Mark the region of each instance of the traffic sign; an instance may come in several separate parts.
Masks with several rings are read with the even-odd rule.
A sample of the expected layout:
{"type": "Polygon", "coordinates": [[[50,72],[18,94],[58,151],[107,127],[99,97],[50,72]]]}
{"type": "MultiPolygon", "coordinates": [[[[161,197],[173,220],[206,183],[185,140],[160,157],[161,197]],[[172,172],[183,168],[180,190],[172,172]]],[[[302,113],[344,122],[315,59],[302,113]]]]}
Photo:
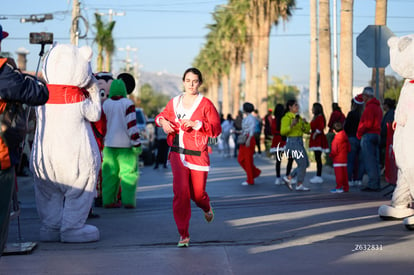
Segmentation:
{"type": "Polygon", "coordinates": [[[366,66],[373,68],[384,68],[388,65],[390,61],[389,54],[389,47],[387,43],[388,39],[394,35],[392,31],[388,27],[384,25],[369,25],[357,36],[357,56],[364,62],[366,66]]]}

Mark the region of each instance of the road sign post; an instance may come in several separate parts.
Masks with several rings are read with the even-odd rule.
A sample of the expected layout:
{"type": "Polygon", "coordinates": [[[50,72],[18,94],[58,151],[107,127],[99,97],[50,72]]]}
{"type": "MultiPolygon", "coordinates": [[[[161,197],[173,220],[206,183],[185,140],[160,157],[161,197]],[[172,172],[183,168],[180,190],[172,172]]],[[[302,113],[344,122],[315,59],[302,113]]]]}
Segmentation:
{"type": "Polygon", "coordinates": [[[368,67],[372,68],[376,68],[376,95],[379,99],[379,75],[378,68],[384,68],[388,65],[390,61],[389,52],[389,48],[387,42],[390,37],[394,36],[393,32],[385,25],[369,25],[357,36],[357,55],[364,63],[368,67]]]}

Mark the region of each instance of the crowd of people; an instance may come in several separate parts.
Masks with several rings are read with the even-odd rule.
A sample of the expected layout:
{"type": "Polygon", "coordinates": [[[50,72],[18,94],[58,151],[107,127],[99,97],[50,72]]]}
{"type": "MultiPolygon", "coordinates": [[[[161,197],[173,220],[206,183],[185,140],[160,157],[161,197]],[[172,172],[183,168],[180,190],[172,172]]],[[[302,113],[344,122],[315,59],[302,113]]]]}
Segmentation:
{"type": "MultiPolygon", "coordinates": [[[[285,184],[290,190],[309,191],[310,187],[305,185],[306,171],[310,163],[307,151],[313,152],[316,165],[316,175],[308,181],[314,184],[324,183],[322,153],[324,152],[332,162],[336,177],[336,185],[332,193],[348,192],[350,186],[361,186],[364,173],[368,176],[367,184],[361,191],[380,191],[380,174],[385,161],[387,131],[394,119],[395,100],[385,99],[383,103],[385,114],[371,87],[366,87],[361,94],[352,99],[350,111],[346,117],[336,102],[332,106],[333,111],[327,123],[322,104],[317,102],[313,103],[311,121],[300,115],[300,107],[296,99],[290,99],[284,104],[276,104],[274,111],[270,108],[262,120],[253,103],[245,102],[235,118],[230,114],[220,116],[212,102],[198,92],[203,82],[202,73],[196,68],[188,68],[183,75],[184,92],[170,100],[155,119],[159,152],[154,169],[161,165],[166,168],[168,158],[173,174],[173,214],[180,237],[177,247],[188,247],[190,240],[189,228],[191,213],[191,199],[202,210],[206,222],[210,223],[214,218],[214,212],[206,188],[208,173],[210,169],[209,142],[211,138],[219,138],[223,157],[235,157],[246,175],[243,186],[254,185],[262,171],[255,163],[255,155],[272,157],[275,161],[275,185],[285,184]],[[287,160],[286,175],[282,177],[281,172],[282,158],[287,160]]],[[[35,164],[30,168],[34,175],[37,206],[41,220],[40,241],[87,242],[99,240],[99,230],[84,223],[91,204],[91,196],[97,191],[96,198],[104,208],[136,208],[136,190],[139,177],[137,159],[141,151],[139,131],[136,124],[134,103],[126,97],[130,90],[126,80],[110,78],[110,82],[105,80],[107,99],[101,102],[98,95],[99,75],[89,78],[89,97],[79,96],[77,103],[93,107],[93,116],[84,125],[88,132],[86,136],[93,152],[88,156],[94,160],[79,163],[93,163],[93,177],[87,176],[88,188],[78,188],[88,196],[81,202],[78,197],[62,193],[59,186],[45,188],[45,182],[51,182],[35,164]],[[48,199],[52,193],[60,193],[59,198],[65,202],[60,204],[62,214],[72,205],[82,204],[83,208],[77,221],[78,228],[61,229],[55,226],[64,215],[55,215],[48,199]]],[[[12,60],[0,58],[0,68],[4,68],[1,73],[13,79],[26,93],[3,88],[0,102],[4,109],[8,101],[16,100],[29,105],[41,105],[38,110],[51,109],[58,99],[54,96],[61,87],[45,84],[18,71],[12,60]],[[15,98],[17,93],[28,97],[15,98]]],[[[9,148],[7,158],[2,160],[1,178],[3,182],[0,218],[0,250],[4,247],[9,219],[11,195],[14,189],[17,148],[9,148]]],[[[39,164],[46,158],[34,149],[34,156],[39,156],[39,164]]],[[[8,35],[0,28],[0,42],[8,35]]],[[[35,144],[42,143],[38,129],[35,144]]],[[[37,122],[48,121],[37,114],[37,122]]],[[[70,175],[81,178],[71,172],[67,171],[70,175]]],[[[75,91],[80,95],[81,87],[75,91]]]]}
{"type": "Polygon", "coordinates": [[[332,104],[332,112],[327,120],[322,105],[316,101],[312,106],[312,118],[309,122],[301,116],[298,102],[294,99],[289,100],[284,104],[276,104],[274,111],[270,109],[262,119],[253,105],[247,102],[243,106],[243,111],[238,113],[235,120],[230,113],[222,122],[222,132],[219,142],[219,148],[224,157],[235,156],[246,175],[246,179],[241,185],[252,185],[261,172],[254,162],[255,156],[265,155],[275,160],[275,185],[285,184],[292,191],[294,184],[297,191],[310,191],[309,186],[304,185],[306,172],[309,162],[308,152],[312,152],[316,165],[316,175],[309,179],[309,183],[318,184],[325,182],[322,173],[324,164],[333,167],[336,177],[336,187],[329,192],[334,193],[348,192],[350,187],[355,186],[366,192],[381,191],[380,178],[385,169],[386,155],[390,152],[386,149],[387,139],[387,129],[392,126],[394,118],[395,100],[386,97],[382,104],[374,95],[374,90],[370,87],[365,87],[361,93],[352,98],[350,110],[346,116],[337,102],[332,104]],[[287,160],[285,177],[281,175],[281,164],[283,159],[287,160]],[[366,185],[362,184],[364,175],[368,175],[366,185]],[[294,162],[297,166],[292,170],[294,162]],[[264,144],[264,153],[261,149],[264,144]],[[325,161],[322,159],[325,153],[325,161]]]}

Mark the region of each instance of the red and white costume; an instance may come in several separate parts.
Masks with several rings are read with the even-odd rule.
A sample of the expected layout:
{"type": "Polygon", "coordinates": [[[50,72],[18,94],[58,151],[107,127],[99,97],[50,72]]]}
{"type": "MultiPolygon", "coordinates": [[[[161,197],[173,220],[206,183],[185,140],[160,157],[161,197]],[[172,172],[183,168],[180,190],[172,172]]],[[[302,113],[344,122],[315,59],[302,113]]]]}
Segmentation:
{"type": "Polygon", "coordinates": [[[330,156],[333,160],[333,164],[336,180],[336,189],[340,189],[343,188],[343,191],[348,192],[349,190],[348,178],[347,169],[347,156],[351,149],[349,141],[345,131],[342,130],[336,134],[332,142],[331,147],[331,151],[330,156]]]}
{"type": "Polygon", "coordinates": [[[329,147],[326,135],[324,134],[324,130],[326,123],[325,119],[323,115],[317,115],[310,123],[311,131],[311,135],[309,141],[309,150],[314,151],[321,151],[326,153],[329,152],[329,147]],[[315,139],[313,139],[314,134],[315,135],[315,139]]]}
{"type": "Polygon", "coordinates": [[[205,212],[210,211],[210,200],[205,190],[207,176],[210,166],[210,162],[208,152],[208,141],[209,137],[217,137],[221,132],[221,126],[219,114],[211,101],[203,96],[199,94],[191,109],[185,109],[182,104],[182,95],[177,96],[170,100],[163,111],[156,117],[155,121],[158,127],[161,126],[159,122],[162,117],[171,123],[175,126],[176,132],[168,135],[167,142],[171,149],[169,157],[173,174],[173,189],[174,193],[173,206],[173,211],[179,234],[183,238],[189,237],[189,222],[191,215],[191,199],[205,212]],[[197,122],[197,126],[193,128],[186,128],[181,125],[181,119],[189,119],[197,122]]]}

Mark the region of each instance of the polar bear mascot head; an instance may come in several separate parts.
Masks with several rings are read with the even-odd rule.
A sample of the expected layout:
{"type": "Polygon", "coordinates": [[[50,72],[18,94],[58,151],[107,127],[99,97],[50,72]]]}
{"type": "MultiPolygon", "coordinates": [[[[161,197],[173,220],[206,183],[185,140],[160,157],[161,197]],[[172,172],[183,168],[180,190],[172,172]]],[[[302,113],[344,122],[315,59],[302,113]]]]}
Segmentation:
{"type": "Polygon", "coordinates": [[[54,44],[45,57],[43,65],[43,75],[48,84],[67,85],[76,86],[82,88],[86,87],[90,82],[92,78],[91,60],[93,52],[89,46],[84,46],[80,48],[70,44],[54,44]]]}

